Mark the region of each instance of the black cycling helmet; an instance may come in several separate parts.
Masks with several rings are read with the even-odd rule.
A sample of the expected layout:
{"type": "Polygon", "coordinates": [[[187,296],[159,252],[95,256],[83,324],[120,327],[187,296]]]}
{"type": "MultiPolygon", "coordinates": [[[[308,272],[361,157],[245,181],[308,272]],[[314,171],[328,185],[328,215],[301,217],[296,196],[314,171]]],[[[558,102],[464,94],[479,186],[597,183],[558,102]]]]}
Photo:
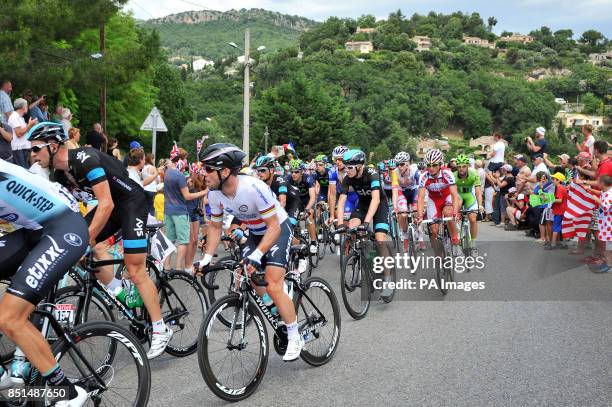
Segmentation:
{"type": "Polygon", "coordinates": [[[29,141],[38,140],[46,141],[50,140],[55,141],[61,144],[68,140],[68,137],[64,129],[63,125],[58,123],[52,122],[42,122],[33,126],[28,132],[26,137],[29,141]]]}
{"type": "Polygon", "coordinates": [[[267,155],[265,155],[257,158],[255,165],[255,167],[261,167],[274,168],[276,159],[267,155]]]}
{"type": "Polygon", "coordinates": [[[246,154],[234,144],[226,143],[215,143],[206,148],[202,153],[203,158],[201,160],[202,163],[207,166],[219,169],[227,168],[232,169],[241,169],[243,160],[246,156],[246,154]]]}

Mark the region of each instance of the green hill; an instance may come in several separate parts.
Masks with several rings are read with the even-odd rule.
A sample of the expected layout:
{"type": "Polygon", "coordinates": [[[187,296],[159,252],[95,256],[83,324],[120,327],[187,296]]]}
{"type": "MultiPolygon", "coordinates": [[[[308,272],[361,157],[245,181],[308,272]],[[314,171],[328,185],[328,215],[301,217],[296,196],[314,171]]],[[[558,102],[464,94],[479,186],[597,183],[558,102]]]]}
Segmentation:
{"type": "Polygon", "coordinates": [[[291,16],[260,9],[242,9],[223,12],[209,10],[193,11],[170,15],[162,18],[149,20],[140,24],[145,27],[157,30],[160,34],[161,44],[167,51],[170,56],[184,56],[199,55],[209,59],[216,59],[226,56],[235,55],[237,51],[228,46],[228,42],[234,42],[242,46],[244,39],[243,34],[246,27],[251,28],[251,48],[254,49],[261,45],[266,46],[266,51],[272,51],[282,48],[297,45],[299,37],[302,33],[315,26],[316,22],[299,16],[291,16]]]}

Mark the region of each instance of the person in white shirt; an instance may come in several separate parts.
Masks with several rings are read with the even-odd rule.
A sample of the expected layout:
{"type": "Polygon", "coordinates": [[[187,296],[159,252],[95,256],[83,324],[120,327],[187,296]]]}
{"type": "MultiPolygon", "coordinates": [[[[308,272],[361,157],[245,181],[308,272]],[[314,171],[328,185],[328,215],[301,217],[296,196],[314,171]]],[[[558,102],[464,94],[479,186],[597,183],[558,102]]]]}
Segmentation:
{"type": "Polygon", "coordinates": [[[154,203],[154,199],[157,192],[157,185],[161,181],[158,170],[154,164],[154,157],[152,153],[147,153],[145,157],[145,164],[141,171],[143,179],[147,179],[154,176],[153,181],[147,185],[144,186],[146,196],[149,207],[149,214],[155,217],[154,203]]]}
{"type": "Polygon", "coordinates": [[[128,159],[128,166],[127,170],[130,178],[136,182],[142,187],[148,186],[150,184],[157,178],[158,174],[155,168],[155,173],[151,175],[146,178],[143,178],[142,169],[145,164],[145,155],[143,149],[134,149],[129,152],[128,159]]]}
{"type": "Polygon", "coordinates": [[[592,125],[588,124],[582,126],[582,132],[585,138],[582,144],[579,144],[577,137],[573,134],[572,138],[579,152],[588,152],[593,158],[594,154],[594,147],[595,139],[592,133],[593,130],[592,125]]]}
{"type": "Polygon", "coordinates": [[[491,148],[491,152],[489,154],[490,161],[487,168],[490,172],[494,172],[500,168],[504,163],[505,150],[506,146],[504,142],[501,134],[495,133],[493,137],[495,141],[491,148]]]}
{"type": "Polygon", "coordinates": [[[26,136],[28,132],[39,121],[31,118],[27,124],[26,123],[23,117],[27,112],[28,107],[28,103],[25,99],[19,98],[14,101],[15,111],[12,112],[8,120],[8,125],[12,127],[13,131],[13,138],[11,142],[11,146],[13,153],[13,162],[18,165],[26,169],[29,169],[30,143],[26,136]]]}

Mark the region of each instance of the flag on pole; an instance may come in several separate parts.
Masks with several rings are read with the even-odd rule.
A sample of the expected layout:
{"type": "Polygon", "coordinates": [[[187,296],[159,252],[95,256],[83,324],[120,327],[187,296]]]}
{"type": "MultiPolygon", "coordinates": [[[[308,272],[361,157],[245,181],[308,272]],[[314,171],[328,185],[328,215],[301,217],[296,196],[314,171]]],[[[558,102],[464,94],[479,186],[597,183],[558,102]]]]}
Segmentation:
{"type": "Polygon", "coordinates": [[[171,160],[179,156],[179,150],[176,141],[174,141],[174,144],[172,149],[170,153],[170,158],[171,160]]]}
{"type": "Polygon", "coordinates": [[[203,139],[200,139],[196,140],[196,147],[197,155],[199,156],[201,150],[203,145],[203,139]]]}

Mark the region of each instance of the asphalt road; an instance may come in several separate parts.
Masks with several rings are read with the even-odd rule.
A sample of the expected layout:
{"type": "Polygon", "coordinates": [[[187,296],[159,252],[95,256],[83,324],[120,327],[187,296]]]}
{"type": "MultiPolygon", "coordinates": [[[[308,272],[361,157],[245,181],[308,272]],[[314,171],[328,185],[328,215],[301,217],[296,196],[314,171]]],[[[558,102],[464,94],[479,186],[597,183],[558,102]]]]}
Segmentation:
{"type": "MultiPolygon", "coordinates": [[[[337,257],[328,254],[314,273],[330,282],[336,291],[342,314],[342,328],[339,348],[331,362],[316,369],[300,361],[285,364],[272,349],[265,377],[257,392],[239,405],[250,406],[316,405],[325,406],[573,406],[612,406],[612,274],[596,275],[563,251],[548,252],[520,232],[506,232],[497,228],[481,225],[480,255],[486,254],[486,269],[456,275],[456,281],[484,281],[485,289],[471,292],[454,291],[443,297],[435,290],[407,290],[399,293],[391,304],[374,303],[364,320],[355,321],[345,312],[339,289],[339,267],[337,257]]],[[[228,404],[214,396],[202,379],[196,355],[181,359],[165,355],[151,362],[153,377],[150,406],[216,406],[228,404]]],[[[419,271],[413,276],[404,271],[398,276],[415,279],[433,277],[429,271],[419,271]]]]}

